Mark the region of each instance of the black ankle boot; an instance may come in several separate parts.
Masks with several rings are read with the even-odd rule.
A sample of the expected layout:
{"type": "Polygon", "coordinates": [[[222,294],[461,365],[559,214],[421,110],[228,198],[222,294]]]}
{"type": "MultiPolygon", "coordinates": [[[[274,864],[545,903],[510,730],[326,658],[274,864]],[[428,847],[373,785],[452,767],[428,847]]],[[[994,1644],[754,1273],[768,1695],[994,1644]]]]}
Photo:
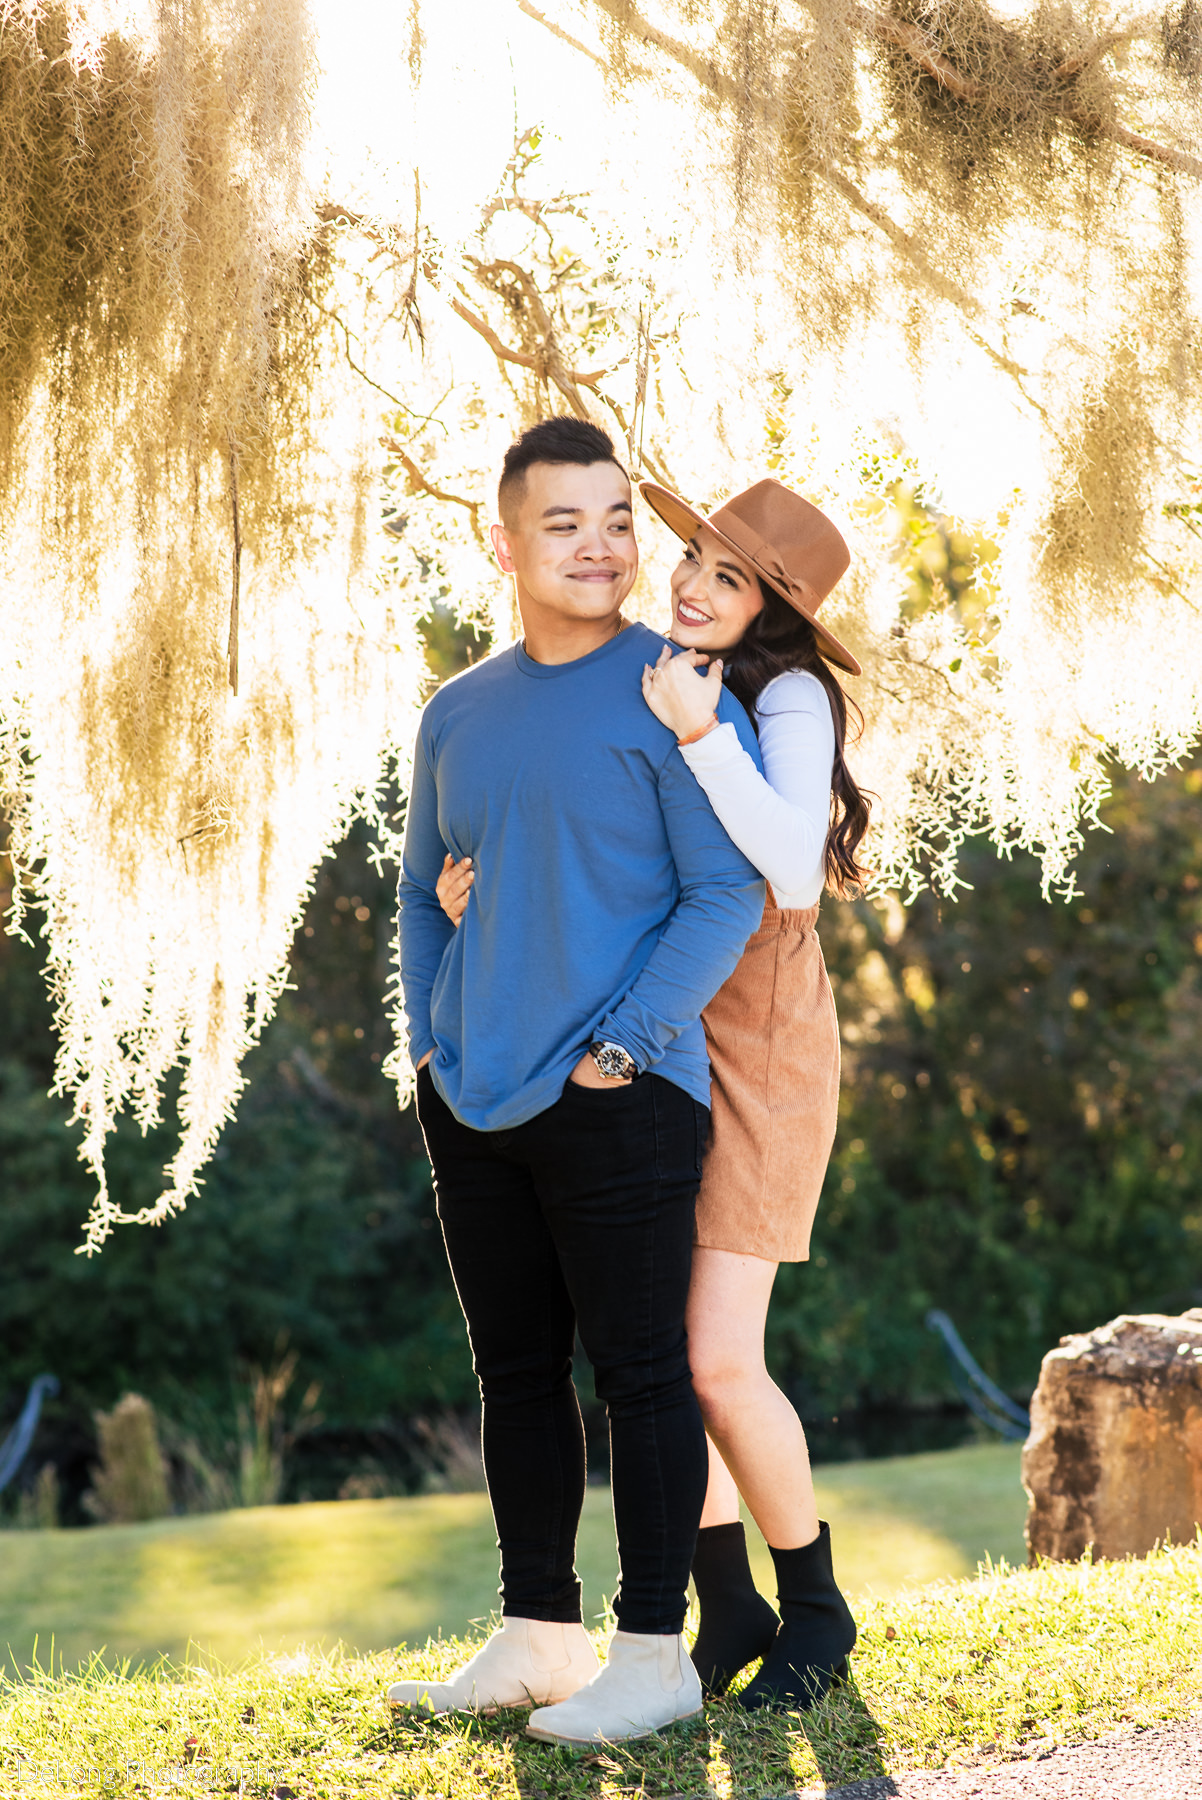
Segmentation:
{"type": "Polygon", "coordinates": [[[804,1710],[819,1701],[834,1683],[847,1678],[846,1658],[856,1642],[856,1623],[833,1577],[829,1526],[821,1521],[819,1537],[810,1544],[793,1550],[771,1550],[778,1577],[781,1627],[760,1671],[737,1698],[748,1711],[770,1706],[780,1710],[804,1710]]]}
{"type": "Polygon", "coordinates": [[[692,1569],[700,1610],[700,1625],[691,1656],[708,1698],[722,1695],[742,1668],[766,1655],[775,1638],[780,1621],[770,1604],[757,1590],[750,1571],[743,1523],[736,1522],[700,1529],[692,1569]]]}

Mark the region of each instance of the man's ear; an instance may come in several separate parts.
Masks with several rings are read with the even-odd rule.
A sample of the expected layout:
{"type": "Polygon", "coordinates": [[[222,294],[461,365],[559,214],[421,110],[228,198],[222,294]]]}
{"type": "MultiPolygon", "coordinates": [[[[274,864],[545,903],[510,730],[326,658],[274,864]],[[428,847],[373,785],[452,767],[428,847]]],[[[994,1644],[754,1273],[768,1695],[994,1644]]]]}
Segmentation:
{"type": "Polygon", "coordinates": [[[490,536],[495,556],[502,571],[507,574],[515,574],[515,565],[506,530],[503,524],[495,523],[490,528],[490,536]]]}

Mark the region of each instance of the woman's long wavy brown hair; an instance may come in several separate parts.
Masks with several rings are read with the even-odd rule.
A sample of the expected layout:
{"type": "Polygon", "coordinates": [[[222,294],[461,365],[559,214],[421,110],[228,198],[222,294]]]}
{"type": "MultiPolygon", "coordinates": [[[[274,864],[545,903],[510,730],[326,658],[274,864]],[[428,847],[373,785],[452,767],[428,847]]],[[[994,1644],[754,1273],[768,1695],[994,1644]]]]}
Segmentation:
{"type": "Polygon", "coordinates": [[[825,885],[840,898],[851,898],[860,893],[871,871],[860,865],[856,855],[869,823],[870,799],[858,788],[844,757],[849,706],[854,715],[857,737],[864,726],[861,710],[845,693],[833,669],[821,655],[813,627],[774,589],[760,580],[764,604],[737,645],[725,657],[724,683],[743,705],[755,727],[757,701],[769,682],[786,671],[801,670],[816,676],[829,697],[835,732],[835,753],[832,770],[832,814],[823,856],[825,885]]]}

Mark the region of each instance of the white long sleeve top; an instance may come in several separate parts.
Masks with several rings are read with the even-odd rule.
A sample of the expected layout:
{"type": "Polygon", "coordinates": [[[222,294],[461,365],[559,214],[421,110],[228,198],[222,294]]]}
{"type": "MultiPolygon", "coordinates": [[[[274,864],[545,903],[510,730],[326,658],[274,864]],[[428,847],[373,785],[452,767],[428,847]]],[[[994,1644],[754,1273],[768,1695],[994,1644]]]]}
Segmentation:
{"type": "Polygon", "coordinates": [[[779,907],[799,910],[817,904],[824,886],[823,853],[829,828],[835,737],[829,697],[816,677],[805,671],[788,671],[768,683],[758,698],[756,713],[763,775],[740,744],[734,725],[725,722],[680,751],[732,841],[772,885],[779,907]]]}

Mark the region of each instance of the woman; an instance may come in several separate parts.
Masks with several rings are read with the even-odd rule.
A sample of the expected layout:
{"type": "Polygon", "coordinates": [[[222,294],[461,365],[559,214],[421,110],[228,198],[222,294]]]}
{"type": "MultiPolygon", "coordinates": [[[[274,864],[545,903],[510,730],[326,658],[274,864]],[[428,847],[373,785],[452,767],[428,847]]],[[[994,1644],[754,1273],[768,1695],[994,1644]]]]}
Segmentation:
{"type": "MultiPolygon", "coordinates": [[[[814,924],[822,888],[853,892],[863,876],[855,858],[869,810],[842,758],[848,704],[830,661],[858,675],[856,659],[818,623],[814,613],[850,564],[844,539],[816,507],[770,479],[735,497],[706,519],[662,487],[640,484],[646,500],[686,545],[671,582],[674,644],[642,678],[647,704],[670,730],[728,834],[770,882],[764,917],[735,972],[704,1014],[713,1078],[713,1134],[700,1193],[688,1316],[690,1366],[711,1443],[710,1480],[693,1569],[701,1613],[693,1659],[709,1694],[722,1694],[746,1664],[763,1657],[762,1667],[738,1698],[748,1708],[809,1706],[844,1672],[856,1625],[833,1577],[828,1526],[819,1522],[803,1427],[764,1363],[764,1326],[778,1262],[807,1259],[810,1231],[835,1130],[839,1073],[839,1029],[814,924]],[[738,1504],[740,1492],[768,1544],[777,1572],[780,1619],[753,1585],[738,1504]],[[763,774],[714,711],[723,680],[744,705],[759,737],[763,774]]],[[[457,924],[473,882],[469,859],[455,866],[448,857],[438,895],[457,924]]]]}

